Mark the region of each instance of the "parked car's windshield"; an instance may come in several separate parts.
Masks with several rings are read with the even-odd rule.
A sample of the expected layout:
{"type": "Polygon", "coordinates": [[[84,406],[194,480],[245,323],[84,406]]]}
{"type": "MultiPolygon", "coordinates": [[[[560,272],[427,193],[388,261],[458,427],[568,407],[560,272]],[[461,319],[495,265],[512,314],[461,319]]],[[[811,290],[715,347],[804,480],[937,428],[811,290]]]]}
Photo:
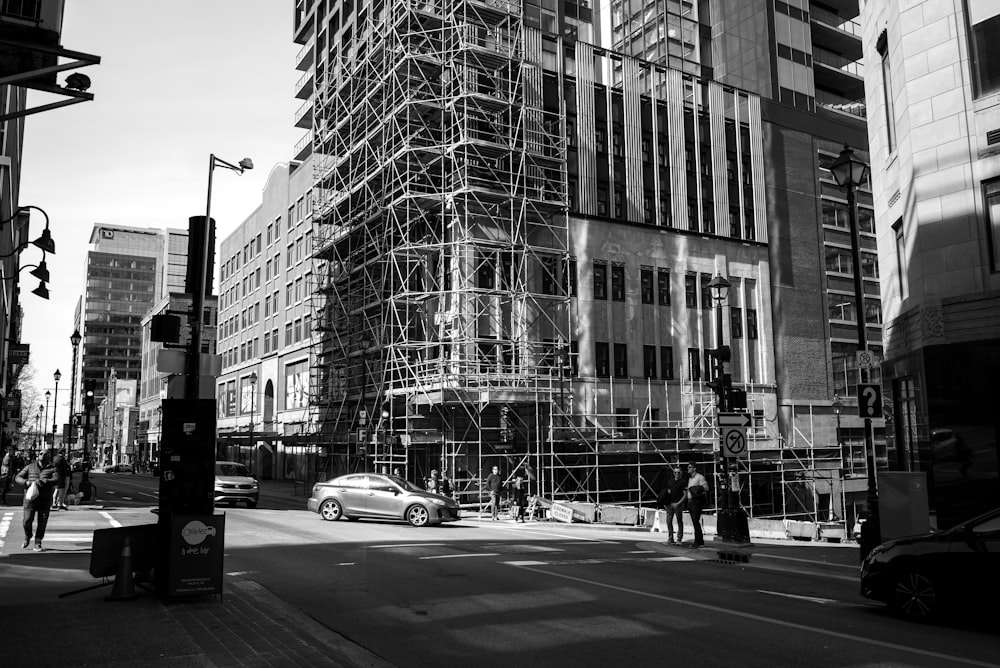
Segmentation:
{"type": "Polygon", "coordinates": [[[215,475],[220,476],[250,477],[250,473],[245,465],[237,463],[216,463],[215,468],[215,475]]]}

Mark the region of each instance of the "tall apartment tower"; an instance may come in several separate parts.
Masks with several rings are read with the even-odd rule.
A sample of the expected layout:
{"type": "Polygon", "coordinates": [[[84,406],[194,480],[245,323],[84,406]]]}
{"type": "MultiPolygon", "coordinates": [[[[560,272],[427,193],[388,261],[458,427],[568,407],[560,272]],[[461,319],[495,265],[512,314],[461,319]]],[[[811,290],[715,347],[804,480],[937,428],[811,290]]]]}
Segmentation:
{"type": "Polygon", "coordinates": [[[882,299],[886,331],[886,355],[882,373],[891,398],[895,468],[927,472],[939,526],[949,526],[996,505],[999,476],[1000,415],[996,409],[996,379],[1000,372],[1000,73],[1000,5],[979,0],[945,3],[929,1],[868,3],[863,16],[869,129],[880,264],[883,270],[882,299]]]}
{"type": "Polygon", "coordinates": [[[715,470],[715,350],[720,340],[731,348],[731,383],[748,394],[751,452],[736,471],[742,503],[754,513],[847,515],[861,487],[833,477],[855,459],[864,465],[860,424],[834,425],[834,398],[854,394],[854,314],[845,200],[824,169],[845,142],[864,149],[863,89],[848,65],[860,56],[855,1],[824,17],[784,3],[683,3],[565,3],[465,0],[337,3],[297,0],[294,37],[300,45],[297,125],[308,131],[295,154],[312,173],[313,279],[310,401],[318,451],[330,470],[403,466],[414,480],[441,466],[461,484],[471,484],[495,463],[506,473],[528,467],[545,496],[633,502],[647,498],[665,461],[681,457],[715,470]],[[844,38],[832,80],[855,88],[820,87],[814,69],[828,32],[844,38]],[[731,284],[723,317],[709,288],[715,275],[731,284]],[[819,472],[815,459],[832,462],[819,472]]]}
{"type": "Polygon", "coordinates": [[[162,230],[115,225],[95,224],[90,240],[92,247],[88,253],[85,280],[86,290],[82,298],[80,332],[83,337],[79,356],[81,388],[84,380],[96,380],[97,403],[108,395],[107,381],[113,369],[120,381],[139,380],[141,373],[141,321],[153,304],[164,295],[163,290],[182,292],[186,262],[186,232],[179,230],[162,230]]]}

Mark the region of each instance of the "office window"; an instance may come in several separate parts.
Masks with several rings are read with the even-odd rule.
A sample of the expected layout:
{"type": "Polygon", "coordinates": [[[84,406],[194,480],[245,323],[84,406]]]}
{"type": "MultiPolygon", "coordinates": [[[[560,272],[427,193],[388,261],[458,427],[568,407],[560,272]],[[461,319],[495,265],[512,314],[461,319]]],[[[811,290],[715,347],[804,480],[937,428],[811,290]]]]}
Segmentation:
{"type": "MultiPolygon", "coordinates": [[[[907,261],[905,245],[905,241],[903,233],[903,221],[900,217],[892,226],[895,238],[896,263],[899,294],[901,300],[908,298],[908,279],[906,273],[907,261]]],[[[994,272],[996,269],[995,251],[991,254],[992,266],[994,272]]],[[[998,192],[996,207],[1000,212],[1000,192],[998,192]]],[[[989,203],[987,203],[987,219],[991,214],[989,203]]],[[[994,240],[996,235],[990,235],[994,240]]]]}
{"type": "Polygon", "coordinates": [[[656,357],[656,347],[649,345],[643,345],[643,368],[644,378],[651,379],[657,378],[656,357]]]}
{"type": "Polygon", "coordinates": [[[609,344],[606,342],[595,342],[595,375],[598,377],[610,377],[609,344]]]}
{"type": "Polygon", "coordinates": [[[627,345],[623,343],[614,343],[614,377],[619,378],[628,378],[627,350],[627,345]]]}
{"type": "MultiPolygon", "coordinates": [[[[1000,272],[1000,178],[983,183],[986,209],[986,217],[991,266],[992,272],[1000,272]]],[[[900,220],[900,231],[898,235],[900,240],[902,239],[901,224],[900,220]]]]}
{"type": "Polygon", "coordinates": [[[1000,5],[994,0],[967,0],[968,22],[970,29],[970,63],[974,93],[978,98],[1000,90],[1000,5]]]}
{"type": "Polygon", "coordinates": [[[292,323],[290,322],[285,324],[285,330],[284,345],[288,346],[292,345],[293,341],[292,336],[293,332],[292,327],[292,323]]]}
{"type": "Polygon", "coordinates": [[[687,274],[685,277],[685,305],[689,308],[697,308],[697,276],[694,274],[687,274]]]}
{"type": "Polygon", "coordinates": [[[701,354],[699,349],[695,348],[689,348],[688,353],[688,379],[692,381],[697,381],[701,379],[701,364],[700,360],[701,354]]]}
{"type": "Polygon", "coordinates": [[[747,308],[746,311],[746,322],[747,338],[752,339],[758,339],[758,334],[757,317],[756,310],[747,308]]]}
{"type": "Polygon", "coordinates": [[[593,267],[593,281],[594,299],[607,300],[607,268],[606,264],[595,261],[593,267]]]}
{"type": "Polygon", "coordinates": [[[708,287],[712,277],[708,274],[700,274],[701,300],[701,309],[711,308],[713,304],[710,287],[708,287]]]}
{"type": "Polygon", "coordinates": [[[887,32],[882,30],[882,34],[878,37],[876,47],[881,59],[882,89],[885,105],[886,138],[888,151],[893,152],[895,147],[894,106],[892,81],[889,54],[887,47],[887,32]]]}
{"type": "Polygon", "coordinates": [[[625,301],[625,266],[616,264],[611,266],[611,296],[614,301],[625,301]]]}
{"type": "Polygon", "coordinates": [[[667,306],[671,304],[670,293],[670,274],[669,270],[661,268],[657,270],[657,294],[659,306],[667,306]]]}
{"type": "Polygon", "coordinates": [[[731,338],[743,338],[742,315],[742,309],[737,307],[730,307],[731,333],[731,338]]]}
{"type": "Polygon", "coordinates": [[[640,269],[640,291],[642,304],[652,304],[654,300],[653,297],[653,273],[652,268],[644,267],[640,269]]]}
{"type": "Polygon", "coordinates": [[[562,269],[562,286],[565,293],[570,296],[577,296],[577,263],[575,259],[563,260],[562,269]]]}
{"type": "Polygon", "coordinates": [[[662,380],[674,380],[674,370],[673,351],[671,346],[660,346],[660,372],[662,380]]]}

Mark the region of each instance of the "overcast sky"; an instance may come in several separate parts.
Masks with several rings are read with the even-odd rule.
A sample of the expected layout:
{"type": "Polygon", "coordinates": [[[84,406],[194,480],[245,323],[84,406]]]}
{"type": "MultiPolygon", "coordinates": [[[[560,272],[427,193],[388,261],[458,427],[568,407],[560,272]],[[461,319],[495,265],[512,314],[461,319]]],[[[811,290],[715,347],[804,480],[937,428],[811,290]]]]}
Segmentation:
{"type": "MultiPolygon", "coordinates": [[[[294,113],[303,102],[294,98],[293,86],[302,73],[293,68],[300,47],[291,41],[293,0],[67,0],[62,35],[63,48],[100,56],[102,64],[81,69],[91,80],[95,100],[26,117],[20,205],[35,205],[47,211],[57,254],[48,257],[50,301],[45,301],[29,293],[38,284],[25,271],[22,275],[22,302],[25,313],[22,341],[29,343],[39,394],[54,388],[53,371],[60,369],[58,424],[68,417],[72,355],[73,311],[82,290],[89,236],[95,223],[186,228],[189,215],[204,215],[210,153],[235,164],[245,157],[252,159],[256,168],[241,176],[223,169],[215,170],[212,205],[219,240],[229,234],[258,206],[267,176],[274,164],[287,161],[304,130],[293,127],[294,113]]],[[[42,252],[32,246],[21,255],[22,264],[36,264],[42,252]]],[[[45,224],[41,215],[32,211],[31,238],[36,238],[45,224]]],[[[31,93],[29,106],[52,101],[44,95],[31,93]]]]}

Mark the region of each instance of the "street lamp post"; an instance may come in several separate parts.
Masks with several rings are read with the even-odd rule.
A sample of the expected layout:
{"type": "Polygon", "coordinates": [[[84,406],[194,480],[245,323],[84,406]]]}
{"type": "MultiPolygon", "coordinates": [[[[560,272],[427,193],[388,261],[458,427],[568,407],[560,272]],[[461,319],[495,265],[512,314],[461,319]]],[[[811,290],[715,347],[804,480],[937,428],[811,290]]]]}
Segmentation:
{"type": "Polygon", "coordinates": [[[45,406],[39,405],[35,421],[36,422],[35,429],[35,445],[36,451],[40,445],[41,423],[42,413],[45,406]]]}
{"type": "Polygon", "coordinates": [[[53,411],[52,434],[52,444],[54,448],[56,444],[58,402],[57,404],[58,390],[58,385],[61,378],[61,373],[58,368],[53,375],[55,386],[53,396],[53,411]]]}
{"type": "Polygon", "coordinates": [[[255,398],[256,392],[255,390],[258,379],[257,372],[252,372],[249,377],[249,381],[251,386],[251,410],[248,434],[248,448],[251,460],[253,463],[253,427],[255,412],[255,398]]]}
{"type": "Polygon", "coordinates": [[[46,434],[44,433],[47,427],[48,421],[48,410],[49,404],[51,397],[51,392],[46,389],[45,396],[46,401],[45,406],[44,417],[42,421],[42,441],[45,445],[47,442],[46,434]]]}
{"type": "Polygon", "coordinates": [[[71,392],[70,413],[71,435],[76,435],[73,427],[74,417],[76,413],[75,409],[77,372],[78,351],[80,343],[82,339],[79,329],[75,329],[70,338],[73,351],[73,358],[71,374],[71,392]]]}
{"type": "Polygon", "coordinates": [[[717,407],[717,425],[720,437],[720,450],[722,474],[720,478],[720,506],[717,517],[717,534],[722,540],[744,543],[750,543],[749,529],[747,516],[741,509],[738,498],[733,498],[733,487],[730,476],[731,463],[722,442],[721,414],[730,409],[730,382],[726,372],[726,363],[731,357],[730,348],[724,343],[723,324],[723,309],[728,300],[731,283],[720,275],[716,275],[708,284],[709,291],[716,308],[716,347],[713,353],[716,365],[715,376],[713,383],[718,398],[717,407]]]}
{"type": "MultiPolygon", "coordinates": [[[[201,258],[189,258],[188,262],[197,261],[196,270],[200,280],[192,296],[192,312],[190,317],[191,329],[191,341],[186,388],[186,399],[199,399],[199,392],[203,331],[205,295],[211,290],[207,283],[210,253],[214,242],[212,232],[213,228],[211,216],[212,188],[214,167],[220,166],[242,175],[246,170],[253,169],[252,159],[245,158],[235,165],[219,158],[211,153],[208,171],[208,181],[205,219],[203,223],[205,227],[203,238],[204,242],[201,246],[201,258]]],[[[190,226],[195,226],[197,218],[190,219],[190,226]]],[[[189,229],[189,235],[196,230],[189,229]]]]}
{"type": "Polygon", "coordinates": [[[835,393],[832,406],[836,417],[836,430],[835,439],[838,447],[843,457],[843,445],[841,437],[841,415],[844,405],[840,398],[838,393],[835,393]]]}
{"type": "MultiPolygon", "coordinates": [[[[868,172],[868,165],[854,157],[852,149],[847,144],[829,169],[838,185],[846,189],[851,237],[851,251],[855,298],[855,310],[858,338],[858,350],[868,350],[867,327],[864,301],[865,297],[860,252],[860,234],[858,222],[856,190],[865,182],[868,172]]],[[[864,436],[867,464],[867,500],[868,520],[862,525],[860,554],[862,561],[881,541],[875,453],[871,417],[864,417],[864,436]]],[[[859,369],[860,382],[865,383],[869,380],[868,369],[859,369]]]]}

